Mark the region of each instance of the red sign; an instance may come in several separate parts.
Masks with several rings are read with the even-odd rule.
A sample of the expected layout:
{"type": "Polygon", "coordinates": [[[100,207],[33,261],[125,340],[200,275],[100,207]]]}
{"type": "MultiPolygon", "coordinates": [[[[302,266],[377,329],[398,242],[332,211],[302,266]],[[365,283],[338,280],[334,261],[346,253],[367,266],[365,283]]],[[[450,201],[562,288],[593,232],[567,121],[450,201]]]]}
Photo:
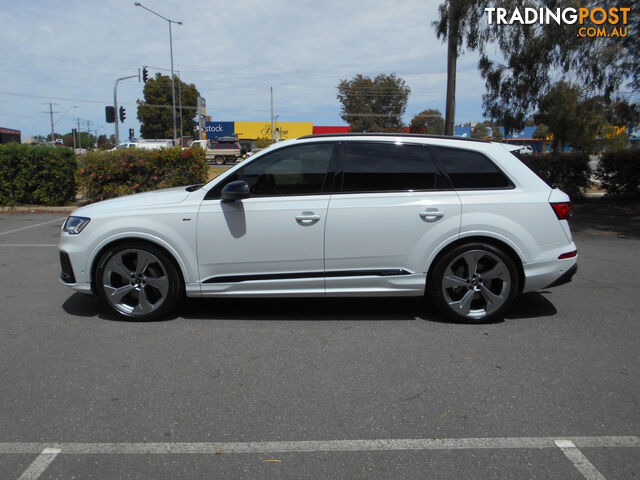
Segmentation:
{"type": "Polygon", "coordinates": [[[329,134],[350,133],[350,126],[313,126],[313,134],[329,134]]]}

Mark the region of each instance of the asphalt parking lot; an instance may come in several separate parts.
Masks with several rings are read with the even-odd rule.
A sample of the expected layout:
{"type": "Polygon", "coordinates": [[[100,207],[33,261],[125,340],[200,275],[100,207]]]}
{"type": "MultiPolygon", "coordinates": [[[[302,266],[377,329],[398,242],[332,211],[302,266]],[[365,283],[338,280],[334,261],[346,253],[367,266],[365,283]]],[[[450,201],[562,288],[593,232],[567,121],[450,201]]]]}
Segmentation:
{"type": "Polygon", "coordinates": [[[0,479],[229,478],[361,478],[640,479],[640,219],[592,215],[585,209],[571,221],[579,254],[579,271],[572,284],[520,297],[505,321],[481,326],[448,323],[421,300],[393,299],[239,300],[188,300],[174,318],[152,323],[120,322],[105,314],[93,298],[78,294],[59,284],[57,238],[64,214],[3,214],[0,223],[0,479]]]}

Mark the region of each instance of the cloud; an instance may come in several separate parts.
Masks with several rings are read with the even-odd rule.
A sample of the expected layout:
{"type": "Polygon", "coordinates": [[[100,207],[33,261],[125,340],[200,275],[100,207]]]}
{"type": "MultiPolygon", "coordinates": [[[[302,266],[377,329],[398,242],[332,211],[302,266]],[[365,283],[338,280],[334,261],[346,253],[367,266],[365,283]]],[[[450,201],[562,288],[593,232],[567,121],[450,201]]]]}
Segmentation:
{"type": "MultiPolygon", "coordinates": [[[[275,109],[281,120],[303,120],[325,125],[342,124],[336,90],[339,81],[359,73],[370,75],[393,72],[406,81],[412,90],[405,120],[425,108],[444,108],[446,73],[446,47],[435,35],[430,23],[436,18],[438,1],[408,0],[403,2],[330,0],[321,2],[309,1],[240,0],[226,3],[167,0],[147,0],[143,5],[184,24],[173,26],[174,62],[184,81],[195,84],[207,101],[207,113],[220,120],[268,120],[270,113],[269,87],[274,86],[275,109]]],[[[0,14],[3,67],[0,71],[0,126],[22,129],[24,136],[49,132],[49,120],[44,103],[51,99],[57,104],[56,131],[68,132],[78,117],[88,121],[102,133],[113,133],[113,125],[104,123],[104,106],[112,103],[115,78],[134,74],[144,65],[150,65],[152,72],[170,66],[168,23],[128,1],[76,1],[8,3],[0,14]]],[[[459,61],[457,107],[459,121],[481,118],[481,96],[484,86],[476,69],[476,55],[464,55],[459,61]]],[[[120,82],[118,90],[119,103],[127,107],[127,122],[121,126],[121,132],[139,128],[135,118],[135,100],[142,97],[142,84],[133,79],[120,82]]]]}

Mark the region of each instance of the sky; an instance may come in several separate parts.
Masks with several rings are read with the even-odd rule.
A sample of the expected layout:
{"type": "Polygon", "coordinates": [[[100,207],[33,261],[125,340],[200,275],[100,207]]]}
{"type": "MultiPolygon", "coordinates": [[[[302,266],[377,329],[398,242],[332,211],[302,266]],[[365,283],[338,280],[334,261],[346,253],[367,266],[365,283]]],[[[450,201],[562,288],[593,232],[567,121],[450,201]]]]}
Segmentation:
{"type": "MultiPolygon", "coordinates": [[[[438,0],[405,0],[399,3],[381,0],[236,0],[232,1],[146,0],[143,5],[184,25],[173,25],[174,68],[186,83],[194,83],[207,102],[207,113],[216,121],[270,121],[270,87],[274,88],[274,113],[282,121],[312,121],[314,125],[344,125],[336,95],[339,81],[360,74],[371,76],[393,73],[405,80],[411,91],[404,120],[407,125],[415,114],[429,107],[444,112],[446,89],[446,45],[436,38],[432,23],[437,17],[438,0]]],[[[113,89],[116,78],[138,74],[138,69],[147,64],[152,75],[170,68],[169,23],[126,0],[35,0],[28,2],[5,2],[0,10],[0,60],[0,127],[22,130],[22,138],[38,134],[47,135],[51,131],[48,101],[54,102],[55,133],[68,133],[80,118],[80,129],[85,131],[89,120],[92,133],[113,134],[115,125],[105,123],[104,106],[113,104],[113,89]]],[[[456,122],[481,121],[484,84],[477,70],[477,54],[465,53],[458,60],[456,103],[456,122]]],[[[136,99],[142,99],[143,83],[134,78],[119,82],[118,103],[127,109],[127,120],[119,126],[122,140],[132,127],[139,136],[139,124],[136,118],[136,99]]]]}

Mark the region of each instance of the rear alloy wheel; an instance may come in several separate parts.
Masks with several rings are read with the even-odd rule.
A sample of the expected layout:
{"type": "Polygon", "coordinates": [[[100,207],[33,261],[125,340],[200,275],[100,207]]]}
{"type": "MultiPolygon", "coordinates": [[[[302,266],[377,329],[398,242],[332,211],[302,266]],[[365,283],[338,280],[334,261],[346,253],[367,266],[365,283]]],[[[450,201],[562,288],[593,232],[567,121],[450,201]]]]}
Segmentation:
{"type": "Polygon", "coordinates": [[[97,294],[108,307],[122,318],[130,320],[152,320],[164,316],[174,307],[181,296],[182,290],[180,277],[174,264],[163,251],[149,244],[138,241],[119,245],[105,252],[99,261],[94,280],[97,294]]]}
{"type": "Polygon", "coordinates": [[[428,287],[432,300],[444,314],[453,319],[471,322],[485,322],[502,316],[512,303],[519,289],[519,278],[515,264],[508,254],[492,245],[483,243],[475,243],[457,247],[442,257],[435,266],[428,287]]]}

